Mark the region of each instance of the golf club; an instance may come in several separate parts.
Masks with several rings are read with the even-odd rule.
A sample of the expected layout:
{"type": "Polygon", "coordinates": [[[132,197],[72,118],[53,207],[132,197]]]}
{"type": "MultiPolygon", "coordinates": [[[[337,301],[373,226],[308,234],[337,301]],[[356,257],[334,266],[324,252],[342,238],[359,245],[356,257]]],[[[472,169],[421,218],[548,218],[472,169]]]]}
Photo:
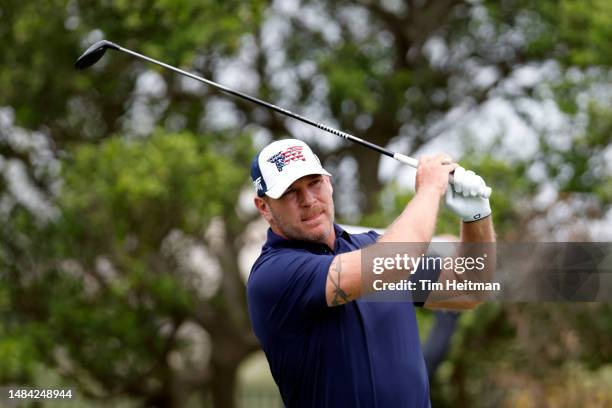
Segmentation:
{"type": "MultiPolygon", "coordinates": [[[[81,70],[88,68],[94,64],[103,57],[107,49],[117,50],[163,67],[211,86],[224,92],[249,101],[300,121],[332,134],[362,145],[410,166],[414,168],[418,167],[418,160],[396,152],[393,152],[382,147],[347,133],[309,119],[282,108],[249,95],[226,87],[215,82],[201,77],[125,48],[106,40],[101,40],[91,46],[79,57],[75,63],[75,68],[81,70]]],[[[484,198],[489,198],[491,191],[490,187],[485,187],[477,193],[484,198]]],[[[452,173],[449,179],[449,184],[453,183],[452,173]]]]}

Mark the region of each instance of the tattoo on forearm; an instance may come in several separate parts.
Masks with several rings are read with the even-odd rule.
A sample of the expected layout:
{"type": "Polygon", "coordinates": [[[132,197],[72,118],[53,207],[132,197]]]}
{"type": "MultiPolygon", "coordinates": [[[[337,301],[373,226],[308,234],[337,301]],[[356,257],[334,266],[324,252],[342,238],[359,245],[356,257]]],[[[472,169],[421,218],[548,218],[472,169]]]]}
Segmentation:
{"type": "Polygon", "coordinates": [[[342,263],[341,256],[337,256],[334,260],[328,277],[333,286],[333,297],[331,301],[331,305],[335,306],[347,303],[351,301],[351,294],[344,291],[340,286],[340,281],[342,269],[342,263]]]}

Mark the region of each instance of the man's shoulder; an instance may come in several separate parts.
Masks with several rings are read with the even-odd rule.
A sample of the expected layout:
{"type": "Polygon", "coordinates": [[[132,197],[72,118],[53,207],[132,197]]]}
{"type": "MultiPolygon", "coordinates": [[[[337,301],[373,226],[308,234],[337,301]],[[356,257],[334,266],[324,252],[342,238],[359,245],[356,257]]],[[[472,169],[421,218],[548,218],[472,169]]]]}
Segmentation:
{"type": "Polygon", "coordinates": [[[326,306],[325,291],[325,282],[330,265],[333,259],[333,255],[319,255],[303,249],[291,248],[264,250],[251,269],[247,284],[247,298],[250,308],[261,308],[266,309],[278,304],[284,304],[288,307],[295,308],[315,306],[318,310],[321,305],[326,306]]]}
{"type": "Polygon", "coordinates": [[[314,257],[318,256],[304,249],[299,248],[277,247],[264,246],[261,253],[253,265],[248,277],[247,286],[251,285],[261,279],[272,278],[275,271],[280,272],[287,269],[299,259],[310,256],[314,257]]]}
{"type": "Polygon", "coordinates": [[[268,246],[264,246],[260,254],[256,260],[251,268],[251,271],[249,277],[253,276],[254,272],[260,269],[268,263],[273,262],[283,256],[283,255],[293,251],[293,250],[284,249],[278,248],[272,248],[268,246]]]}
{"type": "Polygon", "coordinates": [[[260,254],[257,259],[253,265],[252,270],[261,267],[261,265],[271,262],[283,261],[289,259],[293,256],[299,255],[303,253],[309,253],[305,249],[293,247],[280,247],[274,246],[264,245],[260,254]]]}

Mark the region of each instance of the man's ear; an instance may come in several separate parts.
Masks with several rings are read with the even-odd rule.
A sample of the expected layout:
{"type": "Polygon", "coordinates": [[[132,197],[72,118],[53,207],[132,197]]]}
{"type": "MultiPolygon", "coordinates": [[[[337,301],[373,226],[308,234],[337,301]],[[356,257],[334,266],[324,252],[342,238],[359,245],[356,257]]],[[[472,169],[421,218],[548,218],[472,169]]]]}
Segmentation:
{"type": "Polygon", "coordinates": [[[268,204],[265,199],[257,196],[254,199],[254,204],[257,209],[262,217],[269,223],[271,222],[272,218],[270,208],[268,204]]]}

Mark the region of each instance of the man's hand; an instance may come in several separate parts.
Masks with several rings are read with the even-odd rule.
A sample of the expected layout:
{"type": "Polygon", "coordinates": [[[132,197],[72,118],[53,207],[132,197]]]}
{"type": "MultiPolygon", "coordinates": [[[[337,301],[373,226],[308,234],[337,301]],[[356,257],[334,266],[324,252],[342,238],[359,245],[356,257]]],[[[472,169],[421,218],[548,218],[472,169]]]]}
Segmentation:
{"type": "Polygon", "coordinates": [[[486,217],[491,214],[491,210],[489,200],[479,196],[479,191],[486,186],[485,181],[479,176],[472,171],[466,171],[463,167],[457,166],[453,174],[454,182],[454,186],[446,191],[446,205],[465,222],[476,221],[486,217]]]}
{"type": "Polygon", "coordinates": [[[441,198],[448,189],[448,181],[450,173],[457,168],[458,164],[452,162],[452,159],[446,154],[441,154],[432,157],[425,155],[421,157],[417,168],[416,181],[416,185],[415,185],[417,193],[426,190],[432,190],[441,198]]]}

